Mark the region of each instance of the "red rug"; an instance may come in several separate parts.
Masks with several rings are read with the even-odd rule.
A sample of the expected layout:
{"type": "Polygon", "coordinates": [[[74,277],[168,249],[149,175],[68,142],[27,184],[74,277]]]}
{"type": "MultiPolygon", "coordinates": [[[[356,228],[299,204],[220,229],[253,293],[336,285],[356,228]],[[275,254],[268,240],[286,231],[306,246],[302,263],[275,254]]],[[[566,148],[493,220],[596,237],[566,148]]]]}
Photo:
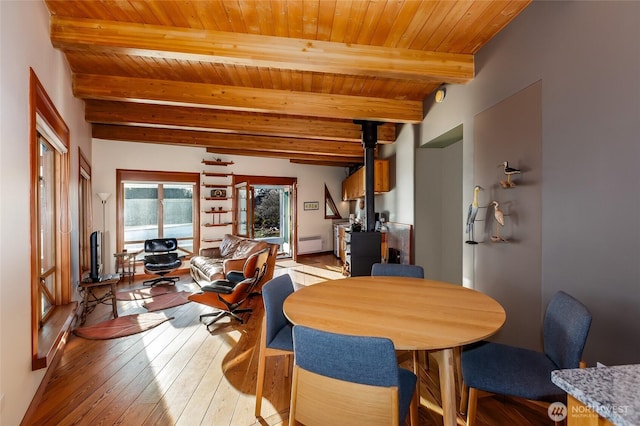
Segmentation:
{"type": "Polygon", "coordinates": [[[154,298],[150,301],[143,304],[144,307],[150,312],[166,309],[188,303],[191,301],[187,298],[191,293],[187,291],[183,291],[179,292],[172,292],[160,295],[154,298]]]}
{"type": "Polygon", "coordinates": [[[110,339],[132,335],[155,327],[173,318],[160,313],[145,313],[141,314],[126,315],[90,326],[77,328],[73,332],[79,336],[88,339],[93,339],[97,340],[110,339]]]}
{"type": "Polygon", "coordinates": [[[145,299],[154,297],[170,292],[169,288],[162,286],[156,287],[147,287],[121,291],[116,294],[116,299],[123,301],[129,301],[145,299]]]}

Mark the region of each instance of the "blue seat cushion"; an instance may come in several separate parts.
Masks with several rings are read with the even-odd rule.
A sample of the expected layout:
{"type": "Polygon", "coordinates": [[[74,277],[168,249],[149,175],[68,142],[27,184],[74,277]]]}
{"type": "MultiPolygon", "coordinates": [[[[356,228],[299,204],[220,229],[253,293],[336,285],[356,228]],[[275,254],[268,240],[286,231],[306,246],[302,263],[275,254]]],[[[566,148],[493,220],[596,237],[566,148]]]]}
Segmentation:
{"type": "Polygon", "coordinates": [[[266,343],[266,346],[273,349],[278,349],[282,350],[293,351],[292,326],[289,324],[285,324],[282,328],[278,330],[271,341],[266,343]]]}
{"type": "Polygon", "coordinates": [[[462,353],[462,371],[465,384],[471,387],[490,392],[533,400],[554,402],[566,400],[566,394],[551,382],[551,372],[559,368],[544,353],[497,343],[481,342],[476,344],[465,347],[462,353]]]}

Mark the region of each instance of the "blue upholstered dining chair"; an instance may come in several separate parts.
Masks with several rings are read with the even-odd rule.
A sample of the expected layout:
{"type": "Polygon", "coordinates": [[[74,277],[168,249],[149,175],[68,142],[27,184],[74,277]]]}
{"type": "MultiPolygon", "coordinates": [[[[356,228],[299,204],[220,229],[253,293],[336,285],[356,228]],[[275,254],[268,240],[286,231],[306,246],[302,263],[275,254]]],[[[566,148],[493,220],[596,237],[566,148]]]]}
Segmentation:
{"type": "Polygon", "coordinates": [[[288,375],[289,369],[289,358],[293,353],[292,326],[283,313],[283,304],[286,298],[295,291],[290,275],[286,274],[274,278],[263,285],[262,292],[264,307],[264,315],[260,339],[256,393],[255,416],[260,417],[265,374],[266,357],[273,356],[285,355],[287,361],[284,374],[288,375]]]}
{"type": "Polygon", "coordinates": [[[405,277],[424,278],[424,268],[418,265],[412,265],[388,263],[375,263],[372,265],[371,276],[396,276],[405,277]]]}
{"type": "Polygon", "coordinates": [[[293,374],[289,420],[289,426],[299,421],[307,426],[320,426],[336,424],[345,425],[397,425],[403,423],[411,404],[417,404],[415,397],[416,377],[412,372],[398,367],[393,343],[390,339],[378,337],[352,336],[326,332],[302,326],[294,326],[293,331],[295,362],[293,374]]]}
{"type": "MultiPolygon", "coordinates": [[[[391,263],[375,263],[372,265],[371,276],[392,276],[401,277],[424,278],[424,270],[422,266],[416,265],[399,264],[391,263]]],[[[397,355],[398,361],[401,363],[411,358],[414,373],[418,375],[419,371],[420,357],[419,352],[415,351],[398,351],[397,355]]],[[[429,359],[425,350],[422,353],[423,362],[427,371],[429,368],[429,359]]]]}
{"type": "Polygon", "coordinates": [[[578,368],[591,323],[591,315],[586,307],[580,302],[564,292],[560,291],[553,296],[546,310],[543,326],[544,353],[497,343],[483,342],[465,347],[462,353],[462,372],[465,385],[469,387],[467,424],[472,426],[475,422],[478,390],[537,401],[555,402],[566,400],[566,394],[551,382],[551,372],[557,369],[578,368]]]}

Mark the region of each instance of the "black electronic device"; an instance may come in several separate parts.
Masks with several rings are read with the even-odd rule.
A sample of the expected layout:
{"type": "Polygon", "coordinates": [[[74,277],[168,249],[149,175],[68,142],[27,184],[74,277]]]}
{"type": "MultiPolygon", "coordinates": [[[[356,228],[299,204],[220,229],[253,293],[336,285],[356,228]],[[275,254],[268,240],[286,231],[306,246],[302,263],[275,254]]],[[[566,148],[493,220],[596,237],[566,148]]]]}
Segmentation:
{"type": "Polygon", "coordinates": [[[94,231],[90,236],[90,266],[89,279],[94,282],[99,282],[101,277],[102,269],[102,235],[101,231],[94,231]]]}

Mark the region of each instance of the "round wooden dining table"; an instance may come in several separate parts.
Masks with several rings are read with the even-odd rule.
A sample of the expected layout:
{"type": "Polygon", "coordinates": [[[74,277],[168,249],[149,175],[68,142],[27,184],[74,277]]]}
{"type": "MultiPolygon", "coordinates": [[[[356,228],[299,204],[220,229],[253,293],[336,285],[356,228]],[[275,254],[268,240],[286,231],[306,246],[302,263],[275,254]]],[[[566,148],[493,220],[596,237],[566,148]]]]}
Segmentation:
{"type": "MultiPolygon", "coordinates": [[[[386,337],[392,340],[397,350],[430,351],[438,363],[440,380],[444,426],[456,426],[455,374],[454,349],[490,337],[501,328],[506,319],[505,311],[499,303],[483,293],[454,284],[417,278],[380,276],[363,276],[327,281],[301,288],[285,299],[283,309],[286,316],[294,325],[302,325],[330,332],[354,335],[386,337]]],[[[417,424],[417,413],[412,410],[412,424],[417,424]]]]}

